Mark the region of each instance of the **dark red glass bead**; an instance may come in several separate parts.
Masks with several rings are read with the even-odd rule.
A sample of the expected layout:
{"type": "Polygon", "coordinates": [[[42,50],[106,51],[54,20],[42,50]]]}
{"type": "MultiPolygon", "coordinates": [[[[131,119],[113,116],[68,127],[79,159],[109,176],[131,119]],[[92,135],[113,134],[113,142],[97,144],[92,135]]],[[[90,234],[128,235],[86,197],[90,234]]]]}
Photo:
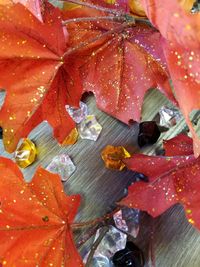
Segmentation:
{"type": "Polygon", "coordinates": [[[147,121],[139,124],[138,144],[141,147],[152,144],[156,143],[160,135],[160,131],[155,121],[147,121]]]}
{"type": "Polygon", "coordinates": [[[112,260],[113,262],[115,267],[143,267],[144,265],[144,258],[143,253],[135,244],[131,242],[127,242],[125,249],[119,251],[115,253],[112,260]]]}

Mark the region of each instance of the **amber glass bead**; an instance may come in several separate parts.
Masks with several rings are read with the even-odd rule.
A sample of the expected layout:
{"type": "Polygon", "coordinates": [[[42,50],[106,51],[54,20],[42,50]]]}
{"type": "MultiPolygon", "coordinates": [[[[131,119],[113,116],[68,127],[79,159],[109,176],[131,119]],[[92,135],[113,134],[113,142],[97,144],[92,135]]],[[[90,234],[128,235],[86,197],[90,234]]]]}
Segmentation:
{"type": "Polygon", "coordinates": [[[79,134],[76,128],[74,128],[66,138],[63,142],[62,145],[62,146],[66,146],[75,144],[77,142],[79,135],[79,134]]]}
{"type": "Polygon", "coordinates": [[[103,150],[101,154],[101,156],[104,162],[106,167],[110,169],[120,170],[120,171],[124,169],[125,167],[125,165],[122,160],[131,156],[129,152],[122,146],[114,147],[116,146],[107,145],[103,150]]]}
{"type": "Polygon", "coordinates": [[[37,153],[36,147],[34,143],[30,140],[27,138],[28,139],[24,139],[20,146],[19,146],[15,152],[15,159],[18,166],[22,168],[25,168],[32,164],[35,161],[37,153]]]}

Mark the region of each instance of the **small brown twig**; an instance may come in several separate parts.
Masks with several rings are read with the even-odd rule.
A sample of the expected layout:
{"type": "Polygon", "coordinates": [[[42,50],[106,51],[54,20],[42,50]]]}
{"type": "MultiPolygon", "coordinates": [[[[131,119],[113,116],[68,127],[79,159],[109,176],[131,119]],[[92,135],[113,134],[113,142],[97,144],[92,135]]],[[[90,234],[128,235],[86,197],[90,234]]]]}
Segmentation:
{"type": "Polygon", "coordinates": [[[77,230],[87,227],[91,227],[101,225],[101,226],[106,225],[109,221],[110,220],[111,220],[114,214],[118,211],[119,211],[120,207],[115,208],[112,212],[108,213],[105,215],[101,217],[97,218],[96,219],[84,222],[75,223],[71,224],[71,227],[73,231],[77,230]]]}
{"type": "Polygon", "coordinates": [[[95,252],[98,246],[105,235],[109,230],[109,229],[108,225],[107,227],[103,227],[100,231],[99,237],[97,238],[95,242],[94,242],[89,254],[85,267],[91,267],[91,263],[95,252]]]}
{"type": "Polygon", "coordinates": [[[63,0],[63,1],[72,3],[83,6],[93,9],[94,9],[108,13],[110,13],[116,15],[121,15],[122,13],[118,11],[113,9],[107,8],[100,6],[96,5],[86,2],[85,2],[78,0],[63,0]]]}
{"type": "Polygon", "coordinates": [[[98,21],[105,20],[119,22],[125,22],[126,20],[127,19],[123,16],[99,16],[95,17],[83,17],[70,19],[63,21],[63,23],[61,24],[66,25],[72,23],[87,22],[98,21]]]}
{"type": "Polygon", "coordinates": [[[98,226],[97,226],[93,228],[88,230],[87,231],[81,238],[77,243],[77,247],[78,249],[88,241],[96,232],[98,228],[98,226]]]}
{"type": "Polygon", "coordinates": [[[103,38],[105,38],[109,36],[113,36],[111,35],[114,34],[124,30],[124,29],[132,26],[135,25],[135,21],[131,21],[133,22],[127,22],[120,25],[120,26],[106,32],[96,36],[96,37],[90,39],[86,42],[82,42],[78,45],[70,49],[64,53],[62,59],[63,59],[67,56],[77,51],[78,50],[83,48],[103,38]]]}
{"type": "Polygon", "coordinates": [[[140,22],[145,23],[152,26],[149,20],[147,19],[135,17],[131,15],[125,14],[121,15],[109,16],[102,16],[90,17],[86,17],[74,18],[63,21],[62,24],[65,25],[72,23],[87,22],[97,21],[105,20],[124,23],[125,21],[128,24],[135,22],[140,22]]]}

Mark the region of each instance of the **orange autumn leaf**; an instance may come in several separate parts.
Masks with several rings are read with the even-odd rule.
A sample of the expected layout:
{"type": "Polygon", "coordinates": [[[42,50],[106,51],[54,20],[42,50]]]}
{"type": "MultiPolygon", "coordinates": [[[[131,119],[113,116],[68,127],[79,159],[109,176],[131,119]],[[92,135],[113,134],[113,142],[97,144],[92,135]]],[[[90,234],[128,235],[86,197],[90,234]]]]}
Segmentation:
{"type": "Polygon", "coordinates": [[[48,121],[54,132],[54,135],[61,144],[74,127],[74,123],[66,111],[65,106],[69,102],[77,106],[82,92],[81,90],[79,74],[73,63],[64,56],[67,49],[66,43],[68,36],[66,32],[63,28],[59,10],[46,2],[46,5],[43,14],[44,23],[40,22],[34,15],[21,4],[15,4],[10,6],[0,5],[0,74],[0,88],[6,89],[6,96],[4,104],[0,112],[0,124],[4,131],[3,138],[5,149],[10,152],[14,151],[18,142],[21,137],[26,137],[32,129],[44,120],[48,121]],[[72,79],[72,73],[74,80],[72,79]]]}
{"type": "Polygon", "coordinates": [[[0,0],[0,5],[12,5],[13,3],[13,1],[11,0],[0,0]]]}
{"type": "Polygon", "coordinates": [[[42,0],[0,0],[0,5],[12,5],[16,3],[20,3],[22,4],[32,12],[38,19],[42,21],[42,11],[41,13],[42,0]]]}
{"type": "Polygon", "coordinates": [[[64,193],[61,181],[59,176],[48,172],[40,167],[35,174],[31,183],[26,183],[23,178],[22,174],[16,165],[10,160],[4,158],[0,158],[0,250],[0,265],[12,267],[33,267],[37,266],[44,267],[49,266],[78,267],[83,266],[82,261],[73,242],[72,232],[70,228],[78,209],[80,202],[80,195],[68,196],[64,193]]]}
{"type": "Polygon", "coordinates": [[[38,19],[42,21],[42,14],[41,10],[42,0],[11,0],[15,3],[20,3],[22,4],[30,10],[38,19]]]}
{"type": "Polygon", "coordinates": [[[191,111],[200,109],[200,25],[200,14],[193,14],[187,11],[181,6],[180,1],[176,0],[167,1],[155,0],[142,0],[147,16],[153,24],[160,32],[163,37],[161,44],[163,48],[171,78],[174,86],[175,95],[181,110],[191,131],[194,143],[194,153],[197,157],[200,153],[200,140],[190,120],[191,111]],[[162,18],[164,14],[165,19],[162,18]]]}

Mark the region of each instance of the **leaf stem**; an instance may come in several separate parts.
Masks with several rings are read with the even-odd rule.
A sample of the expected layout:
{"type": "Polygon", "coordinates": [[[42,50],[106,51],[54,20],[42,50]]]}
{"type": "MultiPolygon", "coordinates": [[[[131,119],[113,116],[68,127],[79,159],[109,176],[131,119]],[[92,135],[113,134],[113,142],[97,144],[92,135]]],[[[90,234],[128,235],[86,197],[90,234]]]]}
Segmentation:
{"type": "Polygon", "coordinates": [[[76,18],[70,19],[63,21],[63,23],[61,24],[66,25],[72,23],[85,22],[90,21],[88,22],[92,21],[107,20],[115,21],[124,22],[126,21],[126,18],[123,16],[98,16],[96,17],[86,17],[76,18]]]}
{"type": "Polygon", "coordinates": [[[91,229],[87,230],[87,233],[83,235],[83,236],[77,243],[77,247],[78,249],[83,245],[93,236],[94,236],[98,228],[98,226],[95,227],[91,229]]]}
{"type": "Polygon", "coordinates": [[[101,217],[97,218],[96,219],[84,222],[75,223],[71,224],[72,230],[82,229],[82,228],[95,226],[102,223],[104,226],[113,216],[120,208],[121,207],[118,207],[111,212],[101,217]]]}
{"type": "Polygon", "coordinates": [[[104,16],[90,17],[86,17],[74,18],[63,21],[62,24],[65,25],[72,23],[87,22],[97,21],[104,20],[112,21],[117,22],[125,22],[129,23],[134,22],[140,22],[145,23],[152,26],[149,20],[148,19],[138,18],[131,15],[125,14],[124,15],[110,16],[104,16]]]}
{"type": "Polygon", "coordinates": [[[73,3],[75,4],[84,6],[89,8],[94,9],[108,13],[114,14],[117,15],[121,15],[122,13],[117,11],[113,9],[103,7],[96,5],[86,2],[85,2],[78,0],[64,0],[62,1],[73,3]]]}
{"type": "Polygon", "coordinates": [[[108,225],[107,227],[105,227],[102,229],[101,229],[99,237],[97,239],[94,243],[90,251],[85,267],[89,267],[91,266],[91,262],[93,258],[95,252],[98,246],[105,235],[109,230],[109,229],[108,225]]]}
{"type": "Polygon", "coordinates": [[[111,35],[119,32],[124,30],[124,29],[133,26],[131,25],[135,25],[135,21],[130,21],[132,22],[127,22],[120,25],[120,26],[106,32],[96,36],[97,37],[92,38],[86,42],[82,42],[78,45],[70,49],[64,53],[62,58],[64,59],[67,56],[77,51],[78,50],[83,48],[103,38],[105,38],[111,35]]]}

